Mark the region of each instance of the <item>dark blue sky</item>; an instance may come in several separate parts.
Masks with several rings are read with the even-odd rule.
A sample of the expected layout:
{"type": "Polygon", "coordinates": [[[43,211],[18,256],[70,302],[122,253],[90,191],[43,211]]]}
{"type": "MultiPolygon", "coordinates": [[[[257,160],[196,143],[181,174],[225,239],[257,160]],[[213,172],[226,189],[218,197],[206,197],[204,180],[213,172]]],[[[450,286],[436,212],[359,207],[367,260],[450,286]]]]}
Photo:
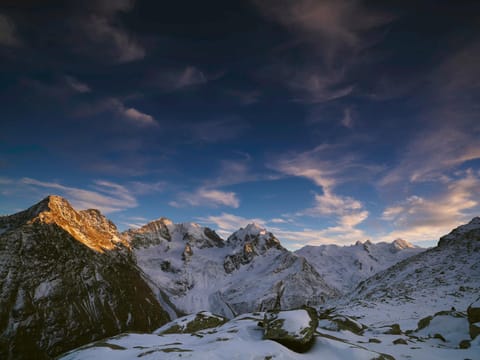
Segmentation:
{"type": "Polygon", "coordinates": [[[418,244],[431,245],[442,234],[480,213],[480,4],[476,1],[315,1],[311,0],[223,1],[102,1],[3,1],[0,5],[0,213],[8,214],[27,207],[48,194],[63,195],[79,208],[94,207],[103,210],[122,230],[165,215],[176,222],[195,221],[218,230],[224,236],[253,220],[273,231],[291,249],[310,243],[350,244],[358,240],[390,241],[400,237],[418,244]]]}

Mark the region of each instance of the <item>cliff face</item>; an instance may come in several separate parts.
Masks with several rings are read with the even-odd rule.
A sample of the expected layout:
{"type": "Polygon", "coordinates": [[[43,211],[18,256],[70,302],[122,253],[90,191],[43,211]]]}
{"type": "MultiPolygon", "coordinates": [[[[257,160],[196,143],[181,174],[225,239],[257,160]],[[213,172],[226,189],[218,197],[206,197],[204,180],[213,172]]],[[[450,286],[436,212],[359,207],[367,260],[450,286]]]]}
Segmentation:
{"type": "Polygon", "coordinates": [[[13,215],[0,217],[0,359],[49,358],[89,342],[129,330],[138,331],[149,331],[170,320],[136,266],[129,249],[114,225],[96,210],[75,211],[66,200],[55,196],[50,196],[27,210],[13,215]]]}

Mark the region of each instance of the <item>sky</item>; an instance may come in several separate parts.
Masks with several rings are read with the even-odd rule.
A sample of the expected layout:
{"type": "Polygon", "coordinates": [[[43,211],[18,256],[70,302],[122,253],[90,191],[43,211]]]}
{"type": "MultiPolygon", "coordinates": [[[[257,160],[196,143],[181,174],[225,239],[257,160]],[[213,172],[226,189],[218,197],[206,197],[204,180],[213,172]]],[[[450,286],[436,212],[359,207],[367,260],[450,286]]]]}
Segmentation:
{"type": "Polygon", "coordinates": [[[243,0],[219,1],[153,1],[141,0],[39,1],[3,0],[0,6],[0,214],[9,214],[25,209],[51,193],[66,197],[77,209],[98,208],[122,230],[165,216],[175,222],[196,222],[214,229],[224,237],[253,221],[273,232],[289,250],[309,244],[352,244],[359,240],[392,241],[399,237],[421,246],[434,246],[440,236],[480,214],[480,3],[476,1],[243,0]]]}

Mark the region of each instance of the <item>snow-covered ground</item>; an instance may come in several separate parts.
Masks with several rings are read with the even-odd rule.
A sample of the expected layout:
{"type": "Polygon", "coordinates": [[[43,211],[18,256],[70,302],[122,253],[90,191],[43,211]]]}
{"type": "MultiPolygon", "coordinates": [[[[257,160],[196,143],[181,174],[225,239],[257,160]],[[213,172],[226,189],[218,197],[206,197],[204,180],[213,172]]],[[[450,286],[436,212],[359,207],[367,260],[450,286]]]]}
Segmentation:
{"type": "MultiPolygon", "coordinates": [[[[458,345],[461,340],[470,339],[465,319],[447,315],[434,317],[428,327],[414,333],[385,334],[388,327],[368,327],[360,335],[347,330],[330,330],[327,322],[320,320],[313,347],[305,353],[297,353],[274,341],[264,339],[264,329],[258,325],[263,319],[264,313],[252,313],[239,316],[218,327],[198,331],[191,334],[125,334],[91,344],[65,355],[61,360],[74,360],[113,359],[118,360],[140,358],[147,360],[160,359],[256,359],[329,359],[334,360],[369,359],[414,359],[431,360],[480,359],[480,336],[470,342],[469,349],[459,349],[458,345]],[[442,335],[446,341],[432,335],[437,333],[442,335]]],[[[304,317],[303,311],[281,315],[289,320],[289,324],[302,323],[304,319],[291,319],[297,315],[304,317]]]]}

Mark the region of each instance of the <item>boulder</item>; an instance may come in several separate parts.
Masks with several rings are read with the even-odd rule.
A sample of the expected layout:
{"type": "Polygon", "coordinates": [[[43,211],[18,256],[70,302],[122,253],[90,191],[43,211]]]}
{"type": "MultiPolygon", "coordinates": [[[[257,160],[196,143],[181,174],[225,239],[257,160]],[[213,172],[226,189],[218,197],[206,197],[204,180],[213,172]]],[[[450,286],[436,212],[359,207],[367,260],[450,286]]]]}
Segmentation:
{"type": "Polygon", "coordinates": [[[468,318],[470,334],[472,340],[476,338],[480,333],[480,298],[479,298],[469,306],[467,310],[467,314],[468,318]]]}
{"type": "Polygon", "coordinates": [[[227,320],[226,318],[213,314],[209,312],[204,311],[196,314],[185,316],[177,319],[156,330],[155,334],[161,335],[166,334],[175,334],[194,333],[202,330],[214,328],[224,324],[227,320]]]}
{"type": "Polygon", "coordinates": [[[399,338],[395,340],[394,339],[393,344],[398,345],[408,345],[407,341],[406,340],[402,338],[399,338]]]}
{"type": "Polygon", "coordinates": [[[273,340],[283,345],[296,352],[302,353],[308,351],[312,346],[315,340],[314,334],[318,324],[318,318],[315,310],[311,308],[303,308],[303,309],[284,311],[272,311],[265,313],[264,319],[262,324],[264,328],[264,339],[273,340]]]}
{"type": "Polygon", "coordinates": [[[333,317],[330,320],[337,324],[338,328],[338,330],[346,330],[359,335],[362,333],[365,328],[364,325],[361,324],[355,320],[349,317],[342,315],[337,315],[333,317]]]}

